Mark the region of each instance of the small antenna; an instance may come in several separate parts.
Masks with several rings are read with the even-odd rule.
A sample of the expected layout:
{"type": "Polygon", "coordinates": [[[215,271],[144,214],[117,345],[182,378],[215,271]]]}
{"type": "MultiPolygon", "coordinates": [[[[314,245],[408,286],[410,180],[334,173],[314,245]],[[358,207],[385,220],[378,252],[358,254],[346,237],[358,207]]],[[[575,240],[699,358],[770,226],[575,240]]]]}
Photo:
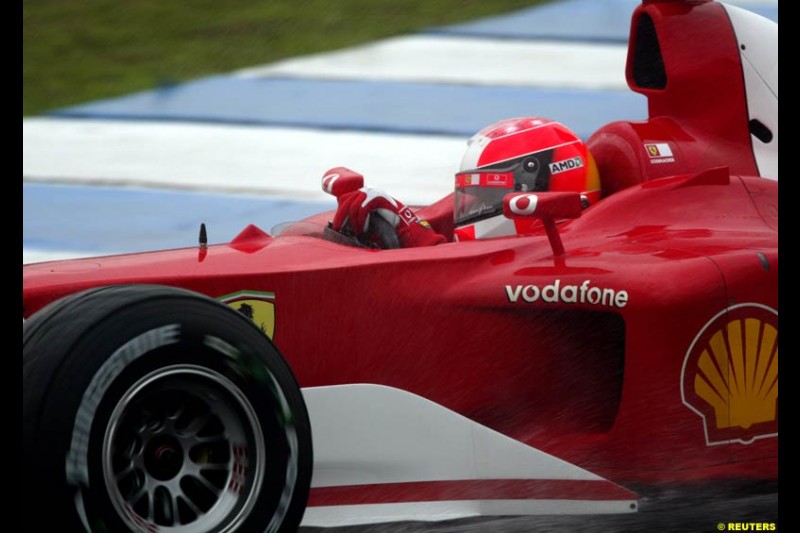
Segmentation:
{"type": "Polygon", "coordinates": [[[207,233],[205,223],[201,223],[199,233],[199,248],[203,249],[207,248],[208,239],[207,238],[207,233]]]}

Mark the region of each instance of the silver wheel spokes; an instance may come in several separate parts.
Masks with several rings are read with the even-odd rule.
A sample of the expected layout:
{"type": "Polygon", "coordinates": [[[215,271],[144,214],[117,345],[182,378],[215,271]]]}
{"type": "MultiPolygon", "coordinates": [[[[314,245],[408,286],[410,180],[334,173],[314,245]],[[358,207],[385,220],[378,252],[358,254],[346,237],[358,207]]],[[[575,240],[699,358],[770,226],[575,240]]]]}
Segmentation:
{"type": "Polygon", "coordinates": [[[181,532],[197,532],[215,529],[226,531],[234,529],[250,511],[260,489],[265,451],[264,440],[252,407],[238,388],[223,376],[202,367],[180,366],[163,369],[142,379],[122,398],[114,412],[104,443],[104,474],[113,505],[130,527],[181,532]]]}

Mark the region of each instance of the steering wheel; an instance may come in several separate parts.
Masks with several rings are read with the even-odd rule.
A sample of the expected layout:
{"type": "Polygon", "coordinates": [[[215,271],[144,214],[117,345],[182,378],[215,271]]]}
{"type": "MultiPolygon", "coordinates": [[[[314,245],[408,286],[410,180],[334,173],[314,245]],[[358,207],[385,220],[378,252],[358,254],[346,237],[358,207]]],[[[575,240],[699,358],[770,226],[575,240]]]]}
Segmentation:
{"type": "Polygon", "coordinates": [[[338,231],[334,230],[330,222],[325,228],[323,233],[323,237],[331,241],[352,246],[375,249],[397,249],[402,247],[396,232],[392,224],[379,215],[373,213],[370,217],[369,227],[366,232],[359,236],[355,236],[350,226],[349,221],[338,231]]]}

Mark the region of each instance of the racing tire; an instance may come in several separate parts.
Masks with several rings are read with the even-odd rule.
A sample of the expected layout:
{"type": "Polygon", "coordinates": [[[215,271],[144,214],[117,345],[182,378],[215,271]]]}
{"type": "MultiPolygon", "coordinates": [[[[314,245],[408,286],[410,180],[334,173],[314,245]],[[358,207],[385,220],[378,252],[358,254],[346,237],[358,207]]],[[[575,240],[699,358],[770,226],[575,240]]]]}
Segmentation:
{"type": "Polygon", "coordinates": [[[182,533],[237,531],[296,531],[307,503],[313,461],[310,424],[302,395],[291,370],[271,341],[246,317],[213,299],[182,289],[148,285],[121,285],[86,290],[48,305],[23,324],[23,475],[26,498],[42,511],[28,516],[26,528],[45,531],[57,523],[59,531],[178,531],[182,533]]]}

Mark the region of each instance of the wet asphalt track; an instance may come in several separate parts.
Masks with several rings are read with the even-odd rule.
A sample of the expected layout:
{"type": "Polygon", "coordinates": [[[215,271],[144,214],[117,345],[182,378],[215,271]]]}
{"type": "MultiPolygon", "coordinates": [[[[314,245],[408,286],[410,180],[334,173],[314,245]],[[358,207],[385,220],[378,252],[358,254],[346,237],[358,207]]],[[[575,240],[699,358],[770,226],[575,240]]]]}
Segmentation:
{"type": "MultiPolygon", "coordinates": [[[[775,531],[795,531],[786,525],[781,529],[778,522],[778,484],[771,484],[749,487],[680,490],[667,490],[641,497],[639,513],[621,515],[480,517],[438,522],[400,522],[362,526],[327,528],[306,527],[299,529],[301,533],[477,533],[489,532],[510,533],[541,532],[574,532],[578,533],[603,532],[695,532],[737,531],[729,528],[728,524],[740,524],[738,531],[757,531],[754,524],[775,524],[775,531]],[[745,524],[751,524],[747,530],[745,524]]],[[[770,530],[768,525],[760,530],[770,530]]],[[[646,494],[643,489],[638,494],[646,494]]]]}

